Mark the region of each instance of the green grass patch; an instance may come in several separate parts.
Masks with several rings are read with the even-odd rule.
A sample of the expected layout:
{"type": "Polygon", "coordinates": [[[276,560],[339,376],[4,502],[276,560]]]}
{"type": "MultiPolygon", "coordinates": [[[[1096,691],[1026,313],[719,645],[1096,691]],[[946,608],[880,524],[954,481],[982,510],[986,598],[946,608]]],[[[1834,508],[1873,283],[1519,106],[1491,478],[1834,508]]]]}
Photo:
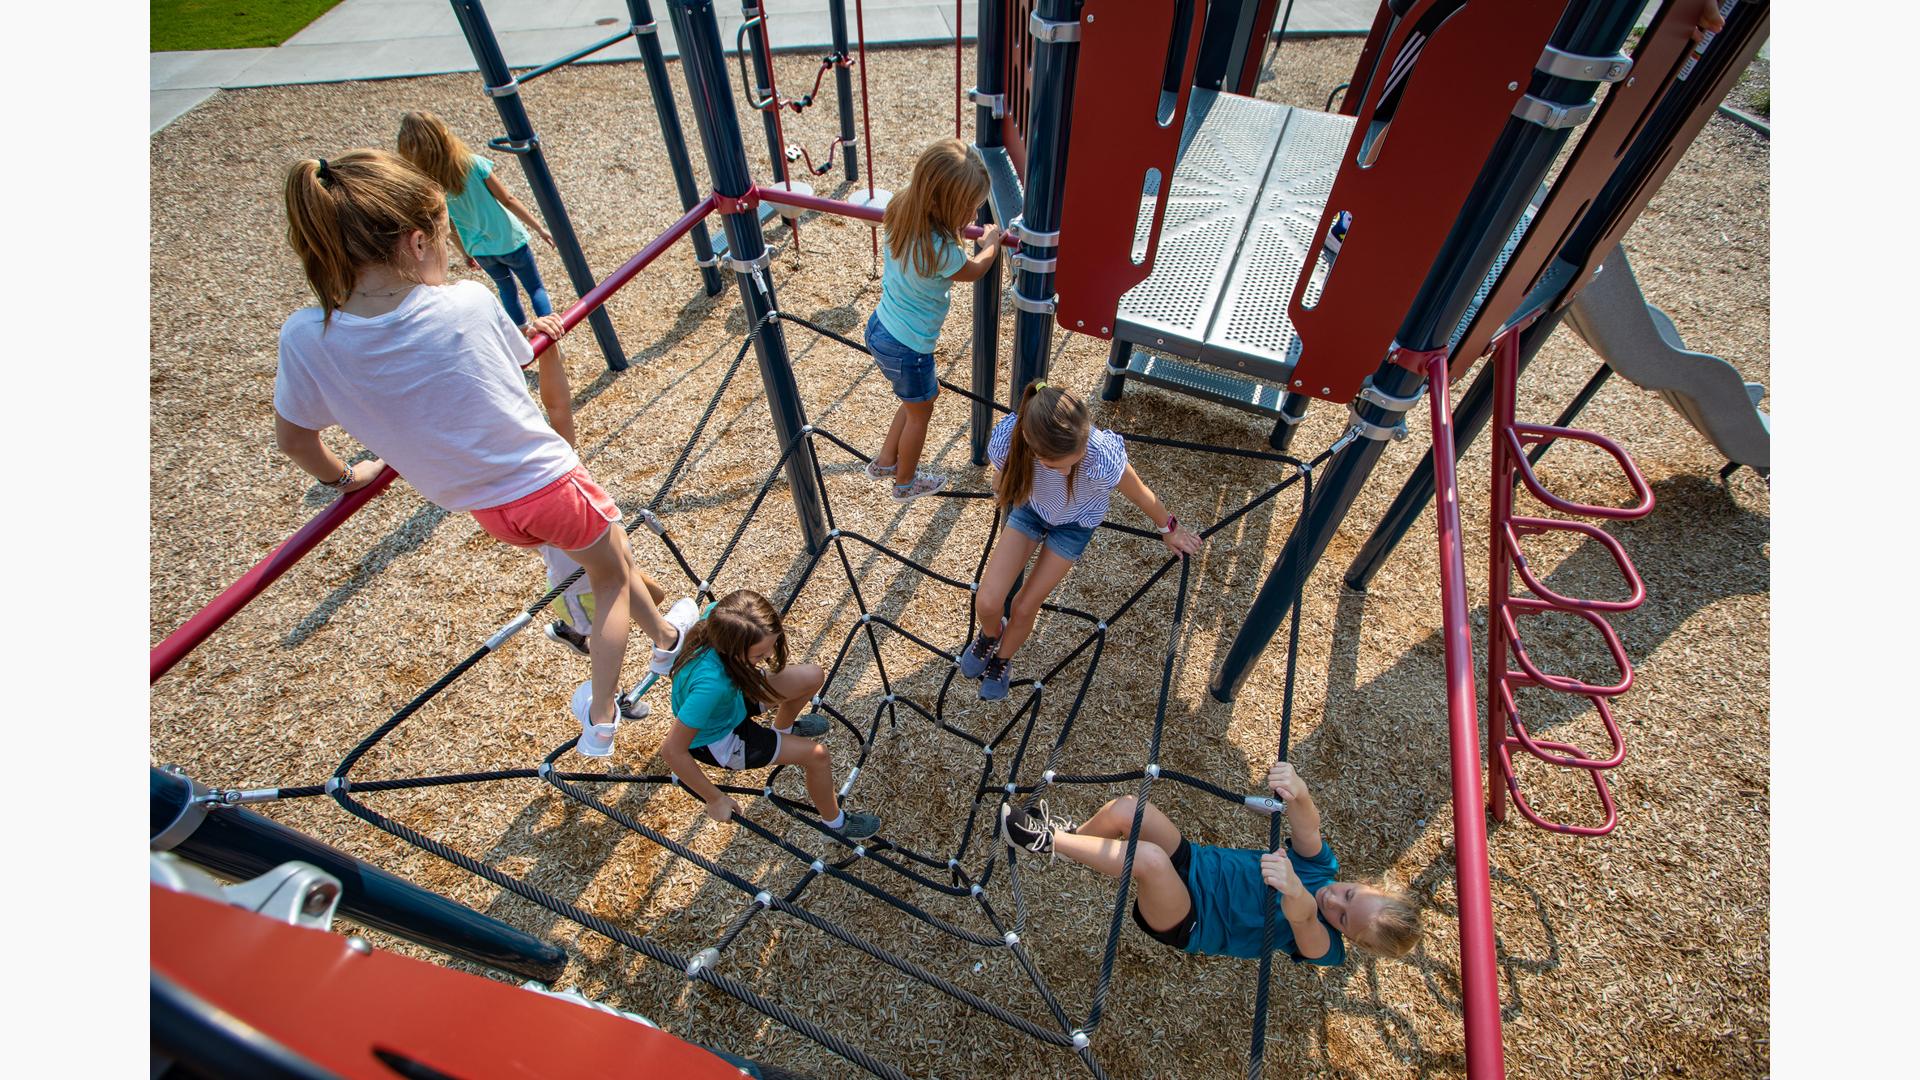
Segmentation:
{"type": "Polygon", "coordinates": [[[337,4],[340,0],[150,0],[150,51],[201,50],[277,46],[337,4]]]}

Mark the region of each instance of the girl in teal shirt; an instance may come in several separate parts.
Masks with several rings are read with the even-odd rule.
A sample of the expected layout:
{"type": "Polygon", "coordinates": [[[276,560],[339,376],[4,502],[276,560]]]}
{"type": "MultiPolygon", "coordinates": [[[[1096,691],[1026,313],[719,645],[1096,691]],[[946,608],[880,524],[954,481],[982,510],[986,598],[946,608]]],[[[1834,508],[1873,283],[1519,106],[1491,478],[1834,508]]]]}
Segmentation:
{"type": "Polygon", "coordinates": [[[718,599],[689,631],[672,671],[671,705],[676,720],[660,752],[676,776],[705,803],[708,816],[723,823],[740,807],[707,778],[699,763],[732,770],[752,770],[781,765],[795,765],[803,771],[807,789],[826,826],[853,840],[873,836],[882,824],[876,815],[842,810],[834,787],[832,763],[825,744],[817,740],[830,726],[823,717],[798,715],[825,683],[824,671],[816,664],[788,664],[787,640],[778,610],[761,594],[743,588],[718,599]],[[762,726],[751,717],[772,708],[773,727],[762,726]]]}

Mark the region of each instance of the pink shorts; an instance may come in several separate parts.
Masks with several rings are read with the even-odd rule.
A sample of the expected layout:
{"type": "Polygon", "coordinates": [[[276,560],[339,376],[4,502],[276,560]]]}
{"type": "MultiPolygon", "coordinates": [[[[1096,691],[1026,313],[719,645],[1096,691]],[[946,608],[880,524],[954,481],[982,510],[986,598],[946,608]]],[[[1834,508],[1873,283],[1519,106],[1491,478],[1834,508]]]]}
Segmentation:
{"type": "Polygon", "coordinates": [[[517,547],[536,547],[547,543],[568,552],[589,548],[605,534],[610,524],[622,519],[614,500],[595,483],[583,465],[579,467],[533,493],[506,504],[472,511],[473,517],[491,536],[517,547]]]}

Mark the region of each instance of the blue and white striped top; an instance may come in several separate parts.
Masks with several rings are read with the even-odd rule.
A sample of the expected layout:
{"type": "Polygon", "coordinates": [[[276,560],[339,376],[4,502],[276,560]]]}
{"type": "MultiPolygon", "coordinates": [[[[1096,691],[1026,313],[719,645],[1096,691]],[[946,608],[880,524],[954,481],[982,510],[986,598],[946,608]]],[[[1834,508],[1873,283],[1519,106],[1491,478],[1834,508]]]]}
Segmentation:
{"type": "MultiPolygon", "coordinates": [[[[1072,501],[1067,500],[1066,475],[1035,460],[1029,504],[1035,513],[1051,525],[1077,525],[1091,528],[1099,525],[1107,515],[1111,495],[1124,475],[1128,465],[1124,437],[1111,431],[1094,427],[1089,434],[1086,454],[1077,466],[1072,501]]],[[[988,449],[989,457],[996,469],[1004,469],[1010,452],[1010,441],[1017,414],[1008,414],[993,429],[988,449]]]]}

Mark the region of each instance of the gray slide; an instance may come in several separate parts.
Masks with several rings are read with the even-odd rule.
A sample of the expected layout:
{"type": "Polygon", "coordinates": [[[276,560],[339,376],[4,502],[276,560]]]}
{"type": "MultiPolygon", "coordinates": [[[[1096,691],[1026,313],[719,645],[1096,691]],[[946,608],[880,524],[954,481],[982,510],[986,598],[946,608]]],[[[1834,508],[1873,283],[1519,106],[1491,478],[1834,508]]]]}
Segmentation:
{"type": "Polygon", "coordinates": [[[1768,415],[1756,407],[1766,392],[1762,384],[1745,382],[1737,370],[1721,358],[1687,349],[1672,321],[1664,312],[1646,302],[1623,249],[1617,247],[1605,260],[1591,282],[1575,296],[1566,320],[1613,371],[1643,389],[1656,392],[1693,427],[1712,442],[1731,461],[1765,473],[1770,467],[1770,427],[1768,415]]]}

